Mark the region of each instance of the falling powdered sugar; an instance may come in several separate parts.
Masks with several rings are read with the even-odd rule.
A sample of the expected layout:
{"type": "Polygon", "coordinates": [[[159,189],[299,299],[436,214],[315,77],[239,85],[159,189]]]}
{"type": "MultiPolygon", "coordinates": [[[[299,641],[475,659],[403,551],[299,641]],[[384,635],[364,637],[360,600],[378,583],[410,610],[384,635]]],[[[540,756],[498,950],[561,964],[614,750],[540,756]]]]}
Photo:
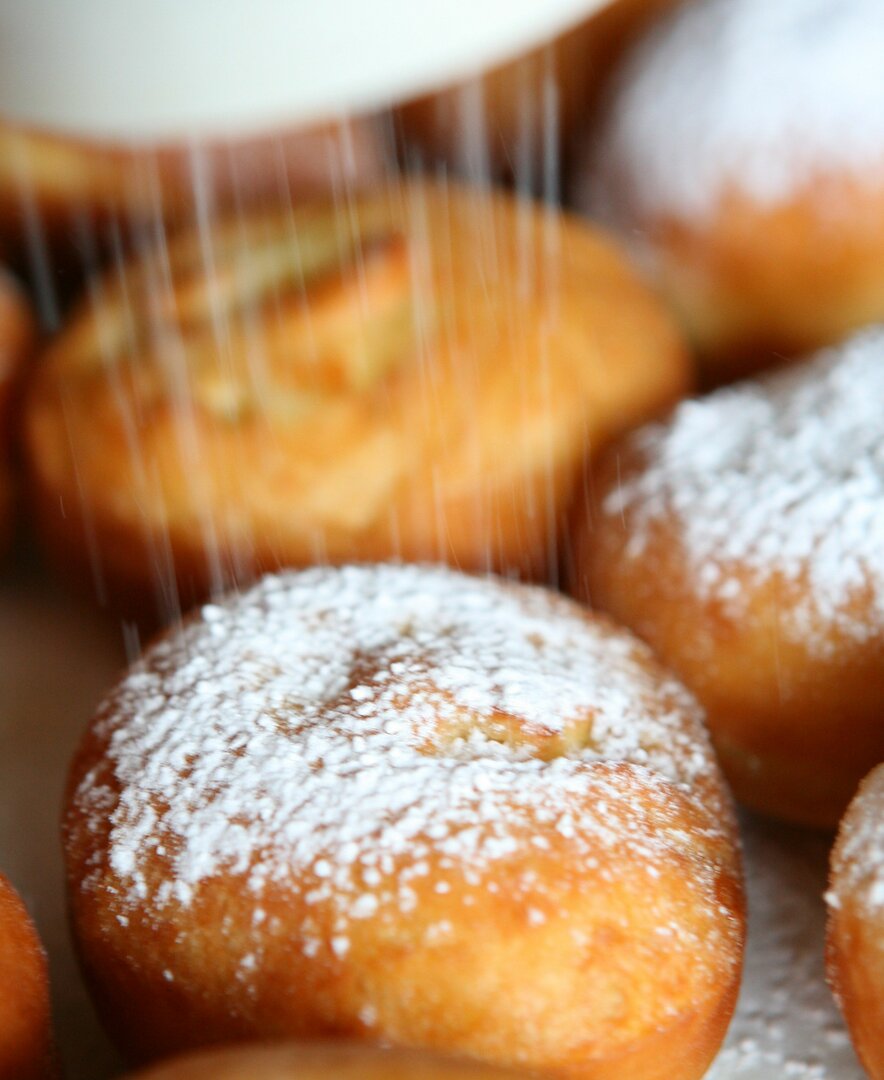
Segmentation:
{"type": "MultiPolygon", "coordinates": [[[[736,189],[768,207],[788,200],[817,176],[844,173],[862,179],[870,170],[884,168],[884,80],[881,76],[881,58],[884,53],[884,5],[878,0],[705,0],[685,7],[669,19],[638,48],[622,72],[597,157],[610,177],[629,177],[630,194],[643,213],[676,215],[689,219],[713,213],[726,189],[736,189]]],[[[588,195],[607,214],[606,204],[618,195],[588,195]]]]}
{"type": "Polygon", "coordinates": [[[678,526],[696,593],[719,602],[735,619],[744,611],[746,575],[760,583],[775,577],[787,587],[778,594],[781,631],[822,654],[829,648],[831,631],[861,642],[884,635],[884,328],[874,328],[798,367],[682,404],[668,423],[651,426],[633,438],[645,465],[605,499],[604,511],[614,517],[629,514],[628,558],[639,559],[647,550],[654,524],[673,518],[678,526]]]}
{"type": "MultiPolygon", "coordinates": [[[[74,802],[93,830],[110,821],[108,863],[122,906],[190,905],[203,883],[221,874],[241,875],[257,901],[270,882],[310,889],[305,901],[331,901],[340,916],[332,949],[347,952],[346,922],[372,917],[388,897],[377,889],[393,875],[392,899],[406,913],[416,902],[415,883],[428,875],[430,859],[473,880],[526,843],[542,848],[553,834],[590,849],[629,847],[640,866],[660,858],[634,804],[637,790],[663,823],[674,785],[686,792],[717,777],[695,699],[654,665],[646,649],[624,633],[544,590],[468,577],[443,569],[389,565],[322,569],[268,577],[244,596],[208,606],[176,635],[161,639],[124,678],[95,725],[114,779],[97,766],[80,779],[74,802]],[[627,786],[619,782],[612,763],[629,762],[627,786]],[[158,855],[169,870],[159,883],[154,871],[158,855]],[[635,837],[623,835],[626,820],[636,822],[635,837]]],[[[684,845],[683,826],[675,822],[669,843],[684,845]]],[[[450,885],[441,877],[434,892],[443,896],[450,885]]]]}

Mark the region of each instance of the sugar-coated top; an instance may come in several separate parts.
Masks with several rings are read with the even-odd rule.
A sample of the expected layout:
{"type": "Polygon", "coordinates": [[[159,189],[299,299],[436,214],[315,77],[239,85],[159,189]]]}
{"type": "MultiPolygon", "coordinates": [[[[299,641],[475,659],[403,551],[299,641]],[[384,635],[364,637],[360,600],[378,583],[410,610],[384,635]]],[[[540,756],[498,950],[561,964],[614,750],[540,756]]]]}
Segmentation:
{"type": "Polygon", "coordinates": [[[838,908],[850,898],[866,909],[878,912],[884,909],[884,764],[873,770],[863,781],[842,822],[832,861],[831,888],[825,897],[831,907],[838,908]]]}
{"type": "Polygon", "coordinates": [[[699,0],[678,11],[642,44],[627,63],[612,102],[600,156],[603,171],[621,183],[624,177],[641,212],[694,218],[714,211],[724,190],[734,187],[766,206],[786,201],[818,174],[844,171],[859,178],[884,167],[884,80],[881,76],[881,58],[884,54],[884,5],[878,0],[699,0]]]}
{"type": "Polygon", "coordinates": [[[697,594],[715,599],[739,619],[745,599],[744,576],[763,582],[775,575],[790,588],[779,592],[781,630],[824,653],[833,631],[859,640],[884,639],[884,327],[865,330],[840,347],[823,351],[804,365],[682,404],[667,423],[652,425],[633,437],[646,465],[606,498],[604,509],[611,516],[630,515],[629,557],[639,558],[647,549],[653,526],[661,520],[676,520],[697,594]]]}
{"type": "MultiPolygon", "coordinates": [[[[551,834],[574,841],[575,853],[625,846],[639,863],[660,860],[634,799],[639,791],[663,823],[674,783],[688,793],[696,782],[717,784],[717,774],[694,698],[654,664],[647,649],[629,635],[545,590],[470,577],[441,568],[385,565],[312,570],[267,577],[245,595],[207,606],[178,634],[159,640],[127,674],[98,720],[95,735],[106,740],[114,781],[98,765],[80,780],[74,803],[94,824],[110,818],[109,869],[119,884],[120,905],[189,905],[203,882],[223,872],[242,874],[258,898],[268,882],[312,881],[310,899],[333,900],[343,920],[372,915],[380,901],[368,891],[405,858],[408,868],[394,883],[394,902],[406,911],[414,899],[408,881],[426,872],[429,856],[470,880],[526,843],[543,847],[551,834]],[[162,885],[145,866],[159,855],[169,868],[162,885]],[[606,762],[631,762],[625,789],[606,762]],[[624,819],[637,821],[635,836],[624,835],[624,819]]],[[[675,825],[660,844],[684,845],[683,824],[675,825]]]]}

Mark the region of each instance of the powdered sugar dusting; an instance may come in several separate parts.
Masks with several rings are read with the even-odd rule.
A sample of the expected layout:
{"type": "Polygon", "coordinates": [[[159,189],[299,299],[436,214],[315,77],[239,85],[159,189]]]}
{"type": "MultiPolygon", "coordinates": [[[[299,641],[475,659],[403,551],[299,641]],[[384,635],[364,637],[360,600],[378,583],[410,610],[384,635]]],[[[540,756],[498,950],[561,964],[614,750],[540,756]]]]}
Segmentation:
{"type": "Polygon", "coordinates": [[[824,351],[806,365],[681,405],[669,423],[651,426],[635,438],[647,466],[606,498],[604,512],[618,517],[629,512],[631,534],[626,553],[636,559],[646,551],[653,525],[672,517],[678,523],[698,594],[718,601],[736,618],[742,613],[746,595],[737,575],[765,582],[773,575],[794,589],[782,590],[781,630],[821,652],[829,648],[831,630],[860,641],[884,636],[884,328],[862,332],[841,348],[824,351]]]}
{"type": "Polygon", "coordinates": [[[849,897],[878,916],[884,908],[884,764],[871,772],[863,782],[840,827],[838,842],[833,854],[831,884],[827,897],[830,907],[840,907],[849,897]]]}
{"type": "Polygon", "coordinates": [[[786,200],[818,175],[843,170],[859,178],[884,165],[884,81],[881,77],[881,58],[884,53],[884,7],[879,0],[702,0],[679,11],[638,49],[623,72],[599,155],[609,175],[629,178],[630,192],[643,212],[676,214],[689,219],[714,211],[724,190],[732,187],[769,206],[786,200]]]}
{"type": "MultiPolygon", "coordinates": [[[[408,872],[397,871],[391,900],[404,912],[416,903],[414,881],[428,874],[428,855],[476,876],[526,842],[542,848],[551,834],[604,847],[628,844],[637,865],[653,866],[661,853],[638,826],[633,837],[622,835],[637,791],[665,817],[674,782],[686,791],[717,776],[695,701],[676,681],[647,666],[650,654],[631,637],[543,590],[462,576],[446,569],[391,566],[324,569],[268,577],[243,597],[204,607],[200,618],[154,646],[123,680],[99,726],[121,791],[118,796],[91,771],[79,783],[75,803],[94,820],[111,817],[109,866],[121,884],[120,904],[189,905],[203,882],[222,872],[243,873],[258,902],[267,882],[310,882],[306,901],[331,899],[340,913],[332,949],[346,955],[348,923],[372,917],[387,898],[376,890],[404,857],[408,872]],[[146,870],[146,861],[160,853],[171,869],[161,885],[146,870]],[[609,762],[630,762],[625,785],[609,762]]],[[[684,835],[673,825],[672,845],[684,844],[684,835]]],[[[435,885],[438,895],[448,890],[444,875],[435,885]]]]}

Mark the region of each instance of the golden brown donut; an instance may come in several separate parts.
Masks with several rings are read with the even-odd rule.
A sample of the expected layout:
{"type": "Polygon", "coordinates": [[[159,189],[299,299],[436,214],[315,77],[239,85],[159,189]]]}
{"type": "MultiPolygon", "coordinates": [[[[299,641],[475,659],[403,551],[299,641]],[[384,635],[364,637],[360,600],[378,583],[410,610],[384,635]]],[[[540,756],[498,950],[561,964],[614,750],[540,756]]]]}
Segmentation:
{"type": "Polygon", "coordinates": [[[6,878],[0,873],[0,1080],[47,1080],[56,1074],[51,1046],[51,1029],[48,978],[46,958],[34,927],[21,900],[6,878]]]}
{"type": "Polygon", "coordinates": [[[836,341],[855,328],[884,318],[884,84],[880,77],[880,58],[884,43],[884,7],[876,0],[701,0],[674,14],[635,51],[620,74],[600,132],[580,173],[578,202],[616,229],[629,242],[680,314],[703,356],[707,380],[719,382],[745,374],[778,356],[793,356],[836,341]]]}
{"type": "Polygon", "coordinates": [[[33,347],[35,338],[33,321],[24,299],[17,287],[0,266],[0,555],[4,554],[11,540],[15,498],[12,466],[13,422],[13,398],[17,380],[24,362],[33,347]]]}
{"type": "Polygon", "coordinates": [[[884,756],[884,411],[884,329],[874,328],[794,369],[680,405],[668,422],[643,429],[612,449],[593,477],[594,507],[582,512],[576,528],[573,586],[577,593],[637,632],[697,695],[705,707],[712,736],[737,797],[757,809],[801,823],[835,826],[861,777],[884,756]]]}
{"type": "Polygon", "coordinates": [[[133,1075],[130,1080],[514,1080],[526,1074],[469,1062],[459,1061],[420,1052],[338,1043],[316,1044],[264,1044],[205,1051],[166,1061],[133,1075]]]}
{"type": "Polygon", "coordinates": [[[843,1013],[859,1057],[872,1080],[884,1079],[884,766],[878,766],[865,778],[842,820],[831,860],[830,888],[826,896],[828,907],[827,942],[827,971],[830,983],[843,1013]]]}
{"type": "Polygon", "coordinates": [[[64,829],[70,912],[84,971],[106,1028],[126,1055],[144,1060],[202,1045],[266,1037],[351,1038],[460,1054],[488,1063],[539,1069],[544,1075],[602,1080],[700,1077],[719,1046],[732,1011],[740,977],[745,915],[732,810],[693,698],[629,635],[556,594],[441,568],[389,565],[315,569],[265,578],[252,591],[200,609],[179,633],[162,637],[112,691],[88,731],[71,770],[64,829]]]}
{"type": "Polygon", "coordinates": [[[545,44],[450,88],[422,96],[396,109],[396,118],[408,147],[417,148],[425,159],[447,162],[474,178],[485,174],[513,174],[520,184],[539,189],[544,183],[544,170],[568,156],[572,145],[596,104],[602,87],[621,54],[646,26],[680,0],[615,0],[598,13],[545,44]]]}
{"type": "Polygon", "coordinates": [[[290,199],[296,203],[332,192],[344,193],[379,181],[385,169],[381,141],[371,121],[355,120],[243,138],[145,147],[84,140],[0,121],[0,242],[12,253],[26,254],[37,283],[47,290],[57,284],[52,273],[59,263],[69,272],[73,248],[88,268],[108,248],[128,244],[134,232],[141,244],[165,227],[193,220],[199,211],[211,216],[232,208],[290,199]]]}
{"type": "Polygon", "coordinates": [[[323,206],[226,221],[206,235],[191,231],[101,282],[44,356],[28,399],[25,432],[38,524],[45,543],[63,566],[81,565],[122,602],[155,597],[160,618],[176,614],[178,604],[283,565],[387,558],[445,560],[469,568],[552,574],[558,518],[571,496],[584,452],[678,399],[689,378],[685,352],[674,323],[611,247],[579,223],[506,196],[410,184],[340,207],[323,206]]]}

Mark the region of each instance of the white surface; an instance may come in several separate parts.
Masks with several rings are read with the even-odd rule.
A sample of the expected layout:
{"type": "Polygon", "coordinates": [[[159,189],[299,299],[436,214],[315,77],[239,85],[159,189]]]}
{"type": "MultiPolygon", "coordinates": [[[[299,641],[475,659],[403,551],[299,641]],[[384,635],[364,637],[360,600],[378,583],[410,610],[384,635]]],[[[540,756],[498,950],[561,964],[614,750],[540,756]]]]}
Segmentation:
{"type": "Polygon", "coordinates": [[[228,134],[334,116],[374,108],[462,77],[548,39],[608,0],[348,0],[0,0],[0,114],[24,123],[98,137],[150,140],[202,134],[228,134]]]}
{"type": "MultiPolygon", "coordinates": [[[[118,1062],[102,1035],[77,972],[65,924],[58,823],[67,762],[99,697],[123,661],[121,627],[60,594],[35,569],[19,565],[0,576],[0,864],[22,892],[37,921],[50,954],[57,1021],[68,1080],[103,1080],[119,1073],[118,1062]]],[[[727,1043],[707,1080],[854,1080],[863,1077],[823,978],[824,890],[829,837],[744,819],[750,905],[750,938],[743,992],[727,1043]]]]}
{"type": "Polygon", "coordinates": [[[826,886],[831,835],[782,826],[745,815],[742,820],[749,902],[749,940],[740,1003],[726,1043],[706,1080],[862,1080],[865,1074],[859,1065],[824,977],[825,909],[822,896],[826,886]]]}
{"type": "Polygon", "coordinates": [[[94,613],[57,595],[55,590],[27,568],[13,568],[0,578],[0,868],[20,891],[39,928],[50,959],[54,1011],[65,1061],[67,1080],[95,1080],[115,1074],[115,1059],[103,1036],[78,975],[65,920],[62,866],[58,828],[67,766],[91,712],[124,660],[120,631],[94,613]]]}

